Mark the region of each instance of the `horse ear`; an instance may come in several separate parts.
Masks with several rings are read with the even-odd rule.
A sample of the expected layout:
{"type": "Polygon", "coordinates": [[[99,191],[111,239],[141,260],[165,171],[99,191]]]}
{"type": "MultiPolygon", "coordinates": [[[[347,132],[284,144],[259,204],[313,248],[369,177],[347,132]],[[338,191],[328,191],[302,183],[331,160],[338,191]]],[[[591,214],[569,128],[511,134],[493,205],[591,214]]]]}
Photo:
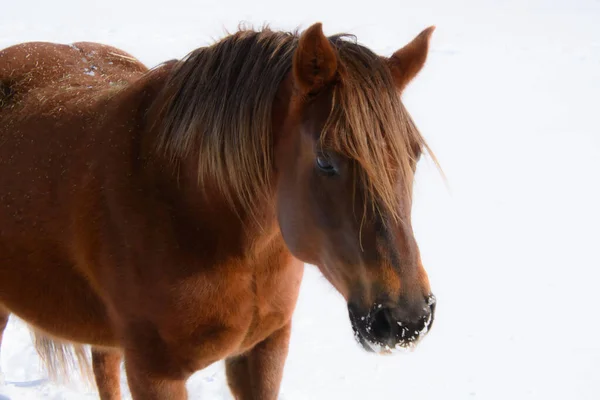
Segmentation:
{"type": "Polygon", "coordinates": [[[321,23],[316,23],[310,27],[300,36],[298,46],[293,57],[293,74],[297,87],[302,94],[315,93],[333,80],[336,75],[338,65],[336,53],[333,47],[323,32],[321,23]]]}
{"type": "Polygon", "coordinates": [[[393,54],[388,60],[397,89],[402,91],[407,85],[420,71],[424,65],[428,54],[430,38],[436,26],[431,26],[424,30],[418,35],[408,44],[393,54]]]}

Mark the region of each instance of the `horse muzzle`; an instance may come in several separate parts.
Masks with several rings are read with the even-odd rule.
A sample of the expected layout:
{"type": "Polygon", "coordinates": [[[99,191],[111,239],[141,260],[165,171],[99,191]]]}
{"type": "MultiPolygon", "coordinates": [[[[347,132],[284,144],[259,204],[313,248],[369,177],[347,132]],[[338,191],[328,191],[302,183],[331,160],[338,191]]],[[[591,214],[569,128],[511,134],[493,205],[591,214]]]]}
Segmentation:
{"type": "Polygon", "coordinates": [[[390,306],[381,304],[375,304],[365,312],[360,312],[360,308],[352,304],[348,305],[349,314],[356,339],[366,351],[385,354],[414,348],[432,327],[435,313],[436,301],[435,296],[430,295],[415,303],[390,306]]]}

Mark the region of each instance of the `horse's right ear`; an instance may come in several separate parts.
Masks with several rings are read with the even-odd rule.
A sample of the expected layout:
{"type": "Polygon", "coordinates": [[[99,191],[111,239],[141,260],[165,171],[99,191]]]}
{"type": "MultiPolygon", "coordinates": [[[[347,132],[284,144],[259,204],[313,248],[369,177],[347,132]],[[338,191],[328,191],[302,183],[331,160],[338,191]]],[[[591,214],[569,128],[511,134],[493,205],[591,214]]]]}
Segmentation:
{"type": "Polygon", "coordinates": [[[304,95],[316,93],[335,78],[338,66],[336,52],[323,32],[321,23],[316,23],[310,27],[300,36],[298,46],[293,57],[293,74],[297,89],[304,95]]]}

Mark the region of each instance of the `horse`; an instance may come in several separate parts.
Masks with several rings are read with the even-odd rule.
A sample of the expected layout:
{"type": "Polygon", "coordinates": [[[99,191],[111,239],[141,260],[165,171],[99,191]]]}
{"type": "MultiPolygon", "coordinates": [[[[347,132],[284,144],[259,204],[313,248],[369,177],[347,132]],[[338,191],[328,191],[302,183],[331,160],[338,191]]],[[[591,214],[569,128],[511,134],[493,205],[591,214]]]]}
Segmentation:
{"type": "Polygon", "coordinates": [[[128,386],[134,399],[187,399],[185,384],[191,374],[224,359],[228,385],[235,399],[277,399],[288,350],[292,319],[306,262],[316,266],[344,299],[355,338],[365,350],[386,355],[415,346],[431,328],[436,304],[411,226],[412,187],[418,159],[429,147],[400,99],[404,89],[425,65],[433,26],[426,29],[389,57],[379,56],[346,33],[326,37],[319,22],[302,31],[289,32],[242,27],[209,46],[197,48],[180,60],[168,60],[150,69],[127,52],[101,43],[79,42],[70,45],[42,42],[23,43],[0,50],[0,332],[12,313],[27,323],[35,336],[38,350],[50,367],[91,354],[91,366],[101,400],[120,400],[120,363],[124,360],[128,386]]]}

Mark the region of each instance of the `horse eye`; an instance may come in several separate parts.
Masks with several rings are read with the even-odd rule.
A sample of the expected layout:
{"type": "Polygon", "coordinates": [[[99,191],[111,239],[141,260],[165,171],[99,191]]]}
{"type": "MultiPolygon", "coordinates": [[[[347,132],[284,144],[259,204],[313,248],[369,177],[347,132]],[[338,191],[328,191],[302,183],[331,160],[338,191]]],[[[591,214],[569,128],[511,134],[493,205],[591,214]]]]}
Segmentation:
{"type": "Polygon", "coordinates": [[[316,163],[319,169],[324,172],[328,174],[332,174],[336,173],[336,169],[332,163],[326,156],[322,155],[317,155],[316,159],[316,163]]]}

